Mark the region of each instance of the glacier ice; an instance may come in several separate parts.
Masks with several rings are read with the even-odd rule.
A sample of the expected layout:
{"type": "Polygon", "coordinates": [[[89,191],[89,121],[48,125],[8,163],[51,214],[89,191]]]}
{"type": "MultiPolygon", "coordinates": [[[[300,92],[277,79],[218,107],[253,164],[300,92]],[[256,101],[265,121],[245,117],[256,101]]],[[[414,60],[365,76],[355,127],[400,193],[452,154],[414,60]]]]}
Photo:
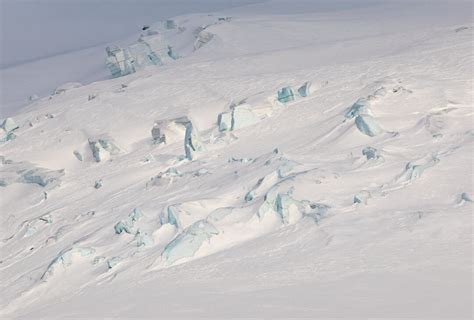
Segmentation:
{"type": "Polygon", "coordinates": [[[120,148],[109,138],[103,137],[96,139],[90,139],[88,140],[91,151],[96,162],[99,162],[107,160],[110,158],[110,155],[116,155],[120,152],[120,148]]]}
{"type": "Polygon", "coordinates": [[[252,111],[250,105],[246,104],[241,104],[243,105],[238,105],[233,107],[232,113],[231,126],[231,130],[235,130],[241,128],[253,125],[259,121],[259,119],[252,111]]]}
{"type": "Polygon", "coordinates": [[[171,59],[176,60],[180,58],[179,54],[177,53],[173,47],[168,45],[168,49],[167,53],[168,55],[171,59]]]}
{"type": "Polygon", "coordinates": [[[151,65],[162,65],[163,63],[162,59],[168,56],[169,47],[163,43],[159,34],[150,30],[147,30],[147,34],[142,36],[134,43],[125,48],[120,48],[116,46],[108,46],[106,49],[107,56],[106,63],[111,72],[113,77],[118,77],[130,74],[135,72],[138,70],[151,65]]]}
{"type": "Polygon", "coordinates": [[[353,104],[345,114],[345,118],[351,119],[360,115],[368,115],[373,116],[373,114],[370,108],[370,102],[369,100],[364,98],[360,98],[353,104]]]}
{"type": "Polygon", "coordinates": [[[194,51],[198,50],[199,49],[212,40],[214,36],[212,33],[205,31],[200,31],[198,34],[196,39],[194,43],[194,51]]]}
{"type": "Polygon", "coordinates": [[[114,229],[116,234],[120,234],[123,232],[131,234],[135,232],[133,231],[134,223],[138,221],[143,215],[141,211],[137,208],[136,208],[128,215],[127,219],[121,221],[115,224],[114,229]]]}
{"type": "Polygon", "coordinates": [[[278,91],[278,101],[285,103],[292,101],[294,101],[294,95],[293,90],[289,87],[284,87],[278,91]]]}
{"type": "Polygon", "coordinates": [[[262,219],[269,214],[273,214],[277,215],[283,224],[288,224],[293,223],[305,216],[309,216],[318,221],[325,215],[329,207],[321,204],[314,204],[307,200],[297,200],[292,196],[293,192],[293,187],[284,192],[279,192],[279,185],[273,187],[265,194],[263,202],[258,209],[257,216],[262,219]]]}
{"type": "Polygon", "coordinates": [[[94,187],[95,189],[99,189],[101,188],[103,184],[101,179],[100,179],[96,181],[95,182],[94,187]]]}
{"type": "Polygon", "coordinates": [[[360,132],[361,132],[368,136],[373,137],[380,134],[384,132],[384,131],[380,126],[376,120],[370,115],[366,114],[359,114],[355,119],[355,121],[356,125],[360,132]]]}
{"type": "Polygon", "coordinates": [[[194,129],[192,122],[189,121],[185,126],[186,129],[185,134],[184,141],[185,155],[186,159],[191,160],[193,159],[193,153],[196,151],[201,151],[204,149],[202,144],[199,138],[194,129]]]}
{"type": "Polygon", "coordinates": [[[14,133],[15,130],[19,129],[19,127],[12,118],[5,118],[0,126],[0,142],[4,142],[12,140],[17,136],[14,133]]]}
{"type": "Polygon", "coordinates": [[[367,147],[362,150],[362,153],[365,157],[366,155],[367,160],[376,159],[380,158],[380,156],[377,149],[374,148],[369,146],[370,147],[367,147]]]}
{"type": "Polygon", "coordinates": [[[233,109],[229,112],[224,112],[218,115],[218,120],[217,120],[219,131],[229,131],[234,130],[253,125],[259,121],[259,118],[253,112],[250,105],[244,103],[239,105],[234,106],[230,107],[233,109]]]}
{"type": "Polygon", "coordinates": [[[173,167],[169,167],[165,172],[161,172],[157,175],[156,176],[151,178],[147,186],[154,186],[167,185],[173,182],[175,178],[178,178],[183,176],[183,174],[173,167]]]}
{"type": "Polygon", "coordinates": [[[232,113],[230,112],[222,112],[224,113],[220,113],[218,116],[217,122],[219,131],[223,132],[224,131],[230,131],[232,127],[232,113]]]}
{"type": "Polygon", "coordinates": [[[306,97],[310,95],[310,92],[311,82],[305,82],[302,86],[298,88],[298,94],[302,97],[306,97]]]}
{"type": "Polygon", "coordinates": [[[155,123],[151,131],[152,136],[154,144],[166,143],[166,139],[164,134],[161,133],[161,131],[160,127],[158,123],[155,123]]]}
{"type": "Polygon", "coordinates": [[[4,129],[7,132],[11,132],[15,130],[19,129],[19,127],[12,118],[5,118],[0,126],[0,128],[4,129]]]}
{"type": "Polygon", "coordinates": [[[167,245],[162,253],[163,258],[169,265],[183,258],[193,257],[205,241],[207,241],[213,236],[219,234],[219,232],[212,224],[205,220],[199,220],[191,225],[167,245]]]}
{"type": "Polygon", "coordinates": [[[370,192],[366,190],[363,190],[361,191],[355,195],[353,199],[353,203],[358,203],[367,204],[368,200],[371,198],[371,194],[370,192]]]}
{"type": "Polygon", "coordinates": [[[118,256],[116,256],[109,259],[106,261],[108,269],[112,269],[113,268],[117,265],[123,260],[122,257],[118,256]]]}
{"type": "Polygon", "coordinates": [[[21,172],[21,178],[22,182],[26,183],[37,184],[43,187],[49,186],[50,187],[56,186],[60,184],[60,178],[64,176],[64,169],[60,170],[48,170],[41,168],[35,168],[21,172]]]}
{"type": "Polygon", "coordinates": [[[167,19],[169,20],[166,20],[165,25],[166,29],[176,29],[177,27],[177,25],[175,21],[171,19],[167,19]]]}
{"type": "Polygon", "coordinates": [[[83,161],[83,157],[81,153],[77,150],[74,150],[73,153],[76,158],[80,161],[83,161]]]}
{"type": "Polygon", "coordinates": [[[62,252],[48,265],[47,269],[43,274],[41,278],[42,280],[46,280],[55,273],[58,268],[61,267],[65,268],[71,266],[73,262],[74,257],[78,256],[83,257],[89,256],[95,253],[95,249],[90,247],[73,247],[62,252]]]}

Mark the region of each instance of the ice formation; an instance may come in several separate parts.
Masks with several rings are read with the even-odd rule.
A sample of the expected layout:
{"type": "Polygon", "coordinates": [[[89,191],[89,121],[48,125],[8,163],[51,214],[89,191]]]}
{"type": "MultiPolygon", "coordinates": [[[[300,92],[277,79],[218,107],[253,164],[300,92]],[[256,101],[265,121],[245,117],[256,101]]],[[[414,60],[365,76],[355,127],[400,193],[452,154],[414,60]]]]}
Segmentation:
{"type": "Polygon", "coordinates": [[[0,142],[4,142],[12,140],[16,137],[14,133],[15,130],[19,129],[19,127],[12,118],[6,118],[2,123],[0,126],[0,142]]]}
{"type": "Polygon", "coordinates": [[[116,155],[120,153],[120,149],[111,139],[106,137],[95,139],[89,139],[88,141],[94,158],[96,162],[107,161],[110,157],[110,155],[116,155]]]}
{"type": "Polygon", "coordinates": [[[374,148],[369,146],[370,147],[367,147],[362,150],[362,153],[365,157],[366,155],[367,160],[376,159],[380,158],[380,156],[378,150],[374,148]]]}
{"type": "Polygon", "coordinates": [[[115,224],[114,229],[116,234],[120,234],[124,232],[131,234],[135,232],[133,230],[135,222],[137,222],[142,216],[142,215],[141,211],[137,208],[136,208],[128,215],[127,219],[121,221],[115,224]]]}
{"type": "Polygon", "coordinates": [[[311,82],[305,82],[302,86],[298,88],[298,94],[302,97],[306,97],[310,95],[310,92],[311,82]]]}
{"type": "Polygon", "coordinates": [[[285,103],[292,101],[294,101],[294,95],[293,90],[289,87],[284,87],[278,91],[278,101],[285,103]]]}
{"type": "Polygon", "coordinates": [[[370,108],[370,102],[369,100],[364,98],[360,98],[353,104],[345,114],[345,118],[351,119],[356,117],[360,115],[368,115],[373,116],[372,110],[370,108]]]}
{"type": "Polygon", "coordinates": [[[163,259],[169,264],[171,264],[181,259],[186,258],[193,257],[205,241],[207,241],[213,236],[218,234],[219,232],[212,224],[205,220],[199,220],[191,225],[166,246],[162,254],[163,259]]]}
{"type": "Polygon", "coordinates": [[[370,192],[366,190],[362,190],[354,196],[353,203],[358,203],[367,204],[368,201],[372,196],[370,192]]]}
{"type": "MultiPolygon", "coordinates": [[[[151,65],[163,65],[163,57],[168,57],[169,53],[169,49],[168,45],[164,43],[159,35],[148,32],[147,35],[142,35],[138,40],[138,41],[125,48],[120,48],[116,46],[110,46],[106,48],[107,58],[106,63],[111,72],[113,77],[118,77],[130,74],[151,65]]],[[[173,52],[174,57],[178,55],[173,52]]]]}
{"type": "Polygon", "coordinates": [[[361,132],[368,136],[373,137],[380,134],[384,132],[384,131],[380,126],[379,124],[371,115],[367,114],[359,114],[355,119],[355,123],[360,132],[361,132]]]}
{"type": "Polygon", "coordinates": [[[218,125],[219,131],[230,131],[250,126],[256,123],[260,120],[257,115],[253,112],[250,105],[246,103],[235,106],[231,106],[232,110],[230,112],[226,112],[219,114],[218,119],[218,125]]]}
{"type": "Polygon", "coordinates": [[[202,31],[200,32],[199,32],[196,39],[194,43],[194,49],[195,51],[199,49],[212,40],[214,36],[212,33],[206,31],[202,31]]]}
{"type": "Polygon", "coordinates": [[[61,267],[66,268],[72,265],[73,261],[75,257],[84,257],[89,256],[95,253],[95,249],[90,247],[74,247],[60,253],[48,266],[47,269],[43,274],[41,278],[42,280],[46,280],[52,276],[57,270],[57,269],[61,267]]]}

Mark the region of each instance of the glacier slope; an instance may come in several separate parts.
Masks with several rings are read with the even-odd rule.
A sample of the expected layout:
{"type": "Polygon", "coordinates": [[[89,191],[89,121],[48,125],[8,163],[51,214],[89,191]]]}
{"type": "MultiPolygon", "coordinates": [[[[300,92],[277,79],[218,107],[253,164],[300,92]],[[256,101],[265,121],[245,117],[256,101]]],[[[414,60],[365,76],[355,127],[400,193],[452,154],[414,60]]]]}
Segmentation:
{"type": "MultiPolygon", "coordinates": [[[[1,245],[2,315],[12,317],[156,317],[197,317],[249,316],[471,317],[472,227],[472,203],[460,197],[464,193],[473,197],[472,170],[473,138],[472,109],[472,21],[464,21],[469,28],[456,33],[460,22],[441,21],[434,30],[408,16],[400,31],[391,12],[383,32],[373,32],[378,22],[354,18],[384,13],[380,5],[351,11],[267,15],[235,10],[232,22],[209,27],[214,39],[190,56],[159,68],[150,68],[125,77],[90,84],[34,102],[27,111],[14,117],[19,126],[16,138],[0,145],[0,152],[7,160],[29,162],[39,167],[65,171],[60,185],[50,190],[37,185],[12,183],[2,188],[1,245]],[[151,133],[155,121],[184,117],[190,118],[206,149],[193,154],[193,161],[185,160],[183,142],[180,137],[165,144],[153,144],[151,133]],[[246,99],[262,118],[254,125],[221,134],[217,128],[217,116],[233,103],[246,99]],[[384,132],[372,137],[362,134],[353,120],[344,116],[359,98],[369,98],[371,111],[384,132]],[[87,140],[108,135],[121,150],[107,161],[95,162],[87,140]],[[309,96],[283,104],[277,101],[277,90],[288,85],[296,88],[308,80],[316,87],[309,96]],[[180,259],[167,260],[166,248],[175,240],[197,238],[200,244],[180,259]],[[297,202],[307,200],[310,208],[328,208],[315,216],[295,205],[284,206],[275,194],[288,195],[297,202]],[[368,160],[362,151],[369,146],[378,150],[380,157],[368,160]],[[113,226],[124,220],[132,232],[117,233],[113,226]],[[67,259],[44,278],[45,272],[68,252],[67,259]],[[364,200],[354,204],[354,197],[362,192],[364,200]],[[207,226],[203,240],[198,226],[207,226]],[[103,181],[100,190],[93,187],[97,180],[103,181]],[[73,152],[82,154],[81,162],[73,152]],[[252,199],[245,197],[253,189],[252,199]],[[131,215],[138,208],[140,215],[131,215]]],[[[12,175],[7,165],[1,165],[1,177],[12,175]]],[[[439,1],[440,12],[447,2],[439,1]]]]}

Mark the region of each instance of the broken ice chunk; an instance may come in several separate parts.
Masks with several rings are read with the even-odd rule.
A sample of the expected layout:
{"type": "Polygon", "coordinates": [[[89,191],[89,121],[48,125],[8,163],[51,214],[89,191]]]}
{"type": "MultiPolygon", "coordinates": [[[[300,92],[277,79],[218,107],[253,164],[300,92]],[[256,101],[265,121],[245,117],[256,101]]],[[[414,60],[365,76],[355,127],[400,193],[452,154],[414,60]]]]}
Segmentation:
{"type": "Polygon", "coordinates": [[[168,56],[174,60],[176,60],[180,58],[179,54],[174,50],[172,46],[168,46],[168,50],[167,52],[168,56]]]}
{"type": "Polygon", "coordinates": [[[101,188],[103,184],[102,185],[102,180],[100,179],[96,181],[95,182],[94,187],[95,189],[99,189],[101,188]]]}
{"type": "Polygon", "coordinates": [[[219,234],[219,231],[210,223],[205,220],[201,220],[194,223],[167,245],[162,254],[163,259],[169,264],[171,264],[181,259],[186,258],[193,257],[205,241],[207,241],[213,236],[219,234]]]}
{"type": "Polygon", "coordinates": [[[116,234],[120,234],[123,232],[125,232],[130,234],[134,233],[132,231],[132,226],[129,226],[127,222],[125,221],[119,221],[114,227],[115,232],[116,234]]]}
{"type": "Polygon", "coordinates": [[[298,89],[298,94],[302,97],[306,97],[310,95],[310,92],[311,82],[306,82],[299,88],[298,89]]]}
{"type": "Polygon", "coordinates": [[[370,192],[366,190],[362,190],[354,196],[353,203],[358,203],[367,204],[368,200],[369,199],[371,198],[371,194],[370,192]]]}
{"type": "Polygon", "coordinates": [[[197,38],[194,43],[194,51],[198,50],[199,49],[212,40],[214,36],[212,33],[204,31],[200,31],[197,37],[197,38]]]}
{"type": "Polygon", "coordinates": [[[193,129],[193,125],[190,121],[186,124],[185,128],[186,128],[184,140],[185,155],[186,159],[191,160],[193,159],[193,153],[196,151],[202,151],[203,147],[201,143],[199,138],[195,132],[194,127],[193,129]]]}
{"type": "Polygon", "coordinates": [[[80,161],[83,161],[83,157],[81,153],[79,151],[75,150],[74,149],[73,153],[76,158],[80,161]]]}
{"type": "Polygon", "coordinates": [[[224,132],[222,131],[227,131],[231,130],[232,126],[232,113],[230,112],[223,112],[218,115],[218,119],[217,122],[219,131],[224,132]]]}
{"type": "Polygon", "coordinates": [[[111,259],[107,260],[107,263],[108,269],[112,269],[113,268],[117,265],[123,260],[120,256],[115,256],[117,257],[112,257],[111,259]]]}
{"type": "Polygon", "coordinates": [[[285,103],[292,101],[294,101],[294,95],[293,90],[289,87],[283,87],[282,89],[278,91],[278,101],[285,103]]]}
{"type": "Polygon", "coordinates": [[[345,114],[345,118],[351,119],[358,116],[359,115],[368,115],[373,116],[373,114],[370,108],[370,103],[367,99],[363,98],[360,98],[353,104],[345,114]]]}
{"type": "Polygon", "coordinates": [[[325,217],[330,207],[327,205],[319,203],[313,203],[309,204],[309,211],[308,209],[306,213],[305,211],[305,216],[311,217],[316,221],[314,222],[319,222],[321,219],[325,217]]]}
{"type": "Polygon", "coordinates": [[[366,114],[361,114],[356,117],[355,121],[356,125],[360,132],[361,132],[368,136],[373,137],[380,134],[384,132],[384,131],[380,126],[376,120],[370,115],[366,114]]]}
{"type": "Polygon", "coordinates": [[[362,153],[365,157],[366,155],[367,160],[373,159],[377,159],[381,156],[378,154],[378,150],[374,148],[369,146],[370,147],[367,147],[362,150],[362,153]]]}

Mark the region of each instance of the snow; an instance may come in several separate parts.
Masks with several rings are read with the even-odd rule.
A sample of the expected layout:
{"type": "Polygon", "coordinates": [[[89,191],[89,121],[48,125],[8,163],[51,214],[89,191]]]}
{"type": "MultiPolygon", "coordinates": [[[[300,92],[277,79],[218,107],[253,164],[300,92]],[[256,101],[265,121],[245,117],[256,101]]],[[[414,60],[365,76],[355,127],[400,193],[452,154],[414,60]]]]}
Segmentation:
{"type": "MultiPolygon", "coordinates": [[[[178,13],[138,24],[144,34],[158,30],[166,51],[162,66],[149,65],[121,78],[89,77],[93,65],[97,75],[107,73],[105,48],[110,41],[95,49],[80,50],[7,68],[8,85],[41,97],[11,117],[16,138],[0,144],[1,239],[0,286],[0,316],[7,318],[252,318],[344,317],[353,318],[472,318],[472,158],[474,138],[472,76],[472,42],[473,30],[470,1],[375,1],[271,0],[212,13],[178,13]],[[41,93],[42,77],[30,77],[35,86],[23,85],[16,73],[29,68],[39,70],[68,70],[64,80],[41,93]],[[81,61],[85,77],[79,76],[71,61],[81,61]],[[51,95],[60,84],[82,82],[82,86],[66,84],[60,94],[51,95]],[[170,45],[181,58],[175,60],[166,55],[170,45]]],[[[136,34],[113,43],[124,49],[139,40],[136,34]]]]}

